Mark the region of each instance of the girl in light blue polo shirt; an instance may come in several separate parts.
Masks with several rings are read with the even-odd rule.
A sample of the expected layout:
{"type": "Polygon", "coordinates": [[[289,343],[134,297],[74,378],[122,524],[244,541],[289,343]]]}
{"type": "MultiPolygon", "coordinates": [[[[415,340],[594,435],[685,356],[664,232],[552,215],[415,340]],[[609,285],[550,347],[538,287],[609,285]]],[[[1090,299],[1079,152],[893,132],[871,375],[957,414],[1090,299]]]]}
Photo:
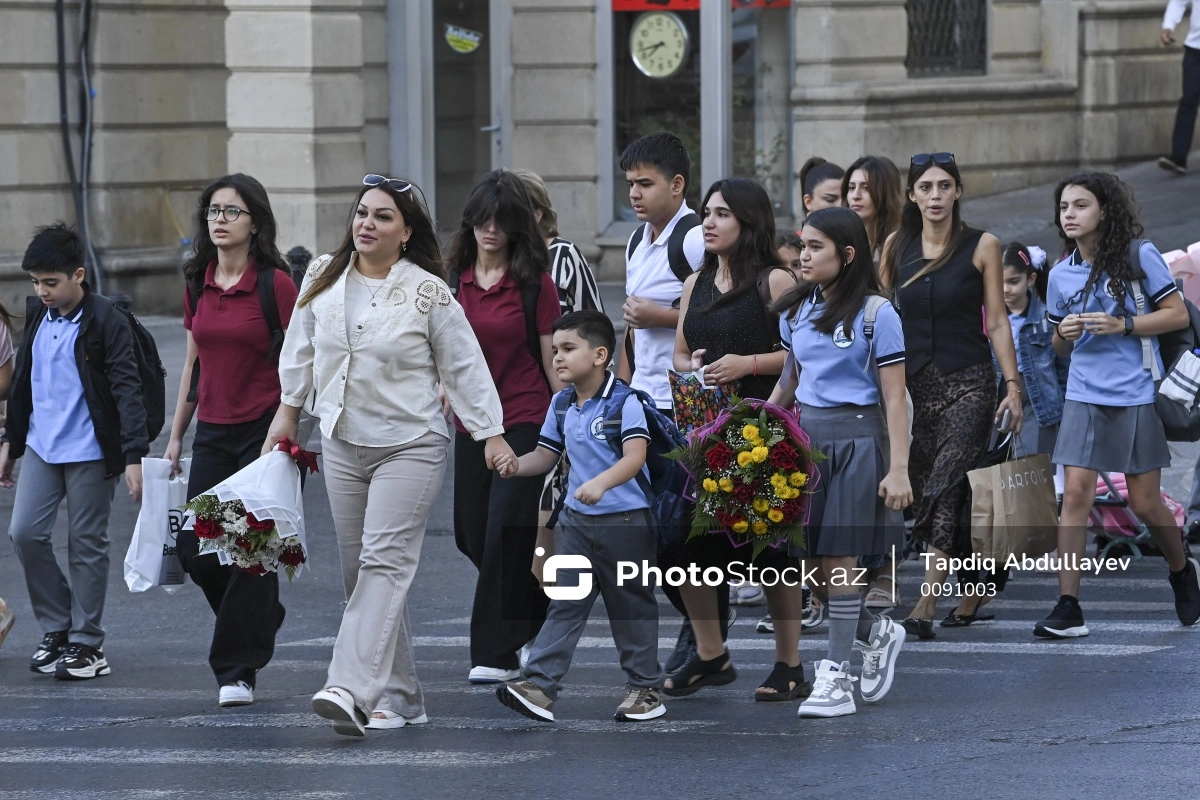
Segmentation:
{"type": "Polygon", "coordinates": [[[890,689],[895,661],[906,633],[886,617],[875,618],[861,606],[861,581],[854,581],[859,556],[889,552],[904,541],[900,510],[913,501],[908,472],[908,413],[905,398],[904,339],[899,315],[882,294],[866,230],[858,215],[846,208],[829,208],[812,213],[803,228],[801,268],[805,282],[780,299],[782,340],[791,355],[770,401],[786,408],[800,403],[800,422],[815,448],[827,457],[817,465],[821,477],[812,498],[812,514],[806,533],[805,570],[818,566],[828,592],[829,638],[827,658],[817,663],[812,695],[800,705],[799,716],[828,717],[856,713],[848,659],[857,637],[864,654],[860,693],[865,702],[878,702],[890,689]]]}
{"type": "MultiPolygon", "coordinates": [[[[1153,358],[1162,366],[1156,335],[1186,328],[1189,316],[1163,257],[1152,244],[1143,241],[1138,249],[1139,266],[1131,262],[1131,243],[1142,234],[1131,191],[1112,174],[1090,173],[1070,177],[1056,188],[1057,226],[1073,252],[1051,271],[1047,296],[1049,319],[1055,326],[1054,349],[1071,357],[1065,403],[1053,461],[1065,467],[1065,488],[1058,532],[1058,553],[1065,559],[1084,556],[1086,541],[1085,524],[1093,504],[1098,471],[1125,473],[1131,509],[1146,526],[1168,562],[1178,618],[1187,626],[1200,619],[1200,595],[1195,562],[1185,557],[1179,530],[1170,511],[1160,502],[1160,474],[1171,461],[1163,426],[1154,407],[1156,392],[1151,370],[1145,364],[1140,336],[1150,337],[1153,358]],[[1133,282],[1140,281],[1146,307],[1138,311],[1133,282]]],[[[1050,616],[1034,626],[1035,636],[1057,639],[1088,635],[1079,601],[1080,571],[1063,567],[1059,572],[1060,600],[1050,616]]]]}

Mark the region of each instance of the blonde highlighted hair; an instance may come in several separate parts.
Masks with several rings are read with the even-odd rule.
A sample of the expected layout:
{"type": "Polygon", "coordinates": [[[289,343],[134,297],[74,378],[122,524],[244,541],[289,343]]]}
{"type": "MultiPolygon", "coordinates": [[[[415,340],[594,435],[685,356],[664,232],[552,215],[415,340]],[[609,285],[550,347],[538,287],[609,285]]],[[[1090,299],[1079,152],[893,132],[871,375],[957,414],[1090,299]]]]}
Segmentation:
{"type": "Polygon", "coordinates": [[[545,184],[539,175],[527,169],[515,169],[510,171],[523,182],[529,194],[535,212],[541,210],[541,216],[538,226],[543,236],[551,239],[558,236],[557,216],[552,207],[545,184]]]}

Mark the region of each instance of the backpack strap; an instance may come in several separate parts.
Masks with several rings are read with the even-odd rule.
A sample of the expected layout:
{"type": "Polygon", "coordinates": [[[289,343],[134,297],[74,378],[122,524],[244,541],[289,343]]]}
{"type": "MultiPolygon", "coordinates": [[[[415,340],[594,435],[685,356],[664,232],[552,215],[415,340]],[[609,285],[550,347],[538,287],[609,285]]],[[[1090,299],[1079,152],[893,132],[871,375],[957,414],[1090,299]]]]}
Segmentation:
{"type": "Polygon", "coordinates": [[[539,371],[548,382],[548,378],[545,374],[541,351],[540,338],[537,328],[537,308],[542,287],[542,282],[539,275],[537,281],[520,287],[521,303],[525,322],[527,347],[539,371]]]}
{"type": "MultiPolygon", "coordinates": [[[[1153,351],[1150,337],[1140,335],[1143,357],[1143,368],[1151,372],[1152,378],[1156,383],[1163,378],[1153,351]]],[[[1135,304],[1135,315],[1142,315],[1149,313],[1144,286],[1141,278],[1136,278],[1130,282],[1135,304]]],[[[1141,239],[1132,239],[1129,246],[1128,259],[1133,274],[1138,275],[1142,274],[1140,258],[1140,251],[1142,244],[1147,240],[1141,239]]]]}
{"type": "Polygon", "coordinates": [[[668,240],[668,263],[673,274],[683,283],[693,272],[684,252],[684,241],[689,231],[700,224],[700,217],[694,212],[680,218],[673,229],[668,240]]]}
{"type": "Polygon", "coordinates": [[[274,286],[275,268],[264,270],[258,270],[256,277],[257,288],[262,312],[268,329],[270,345],[268,352],[268,362],[277,366],[285,335],[282,325],[274,286]]]}
{"type": "Polygon", "coordinates": [[[644,235],[645,223],[638,226],[634,231],[627,244],[626,253],[626,259],[627,263],[631,259],[634,252],[640,244],[644,235]]]}
{"type": "Polygon", "coordinates": [[[869,343],[873,341],[874,329],[875,323],[879,312],[883,306],[889,302],[886,298],[880,295],[871,294],[867,296],[864,305],[864,334],[869,343]]]}

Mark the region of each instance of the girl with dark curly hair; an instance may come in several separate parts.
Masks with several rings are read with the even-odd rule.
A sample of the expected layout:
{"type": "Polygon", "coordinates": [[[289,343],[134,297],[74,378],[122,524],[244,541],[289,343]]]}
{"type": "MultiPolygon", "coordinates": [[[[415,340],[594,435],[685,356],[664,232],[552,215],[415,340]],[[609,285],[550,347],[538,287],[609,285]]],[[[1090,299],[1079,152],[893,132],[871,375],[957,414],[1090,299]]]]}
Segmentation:
{"type": "Polygon", "coordinates": [[[1086,522],[1093,504],[1098,471],[1125,473],[1131,510],[1144,522],[1166,559],[1178,617],[1185,626],[1200,620],[1200,593],[1196,563],[1186,556],[1179,530],[1160,496],[1160,474],[1171,461],[1163,426],[1155,410],[1155,386],[1150,367],[1145,365],[1141,337],[1150,338],[1154,358],[1162,365],[1156,336],[1187,327],[1189,315],[1164,259],[1152,243],[1140,241],[1135,262],[1131,245],[1143,234],[1131,190],[1112,174],[1086,173],[1067,178],[1055,190],[1056,225],[1072,253],[1051,271],[1047,296],[1049,319],[1055,327],[1053,343],[1058,354],[1071,356],[1064,409],[1052,461],[1065,467],[1065,488],[1058,534],[1060,600],[1048,618],[1035,625],[1034,635],[1054,639],[1086,636],[1088,632],[1079,603],[1080,573],[1071,562],[1085,554],[1086,522]],[[1138,310],[1135,300],[1134,281],[1139,282],[1148,307],[1138,310]]]}

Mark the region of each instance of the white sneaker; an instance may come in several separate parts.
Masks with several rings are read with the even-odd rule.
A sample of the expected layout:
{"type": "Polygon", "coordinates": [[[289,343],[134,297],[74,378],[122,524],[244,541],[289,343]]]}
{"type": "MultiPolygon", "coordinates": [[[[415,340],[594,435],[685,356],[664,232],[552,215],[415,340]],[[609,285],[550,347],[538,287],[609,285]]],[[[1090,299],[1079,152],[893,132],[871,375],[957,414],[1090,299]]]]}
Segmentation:
{"type": "Polygon", "coordinates": [[[519,664],[521,669],[527,666],[531,654],[535,639],[531,639],[519,650],[518,654],[519,664]]]}
{"type": "Polygon", "coordinates": [[[906,634],[903,628],[885,616],[881,616],[877,622],[873,624],[869,642],[862,643],[863,661],[860,688],[861,696],[864,702],[873,703],[883,699],[892,686],[895,662],[903,644],[906,634]]]}
{"type": "Polygon", "coordinates": [[[220,687],[219,696],[219,707],[225,707],[243,706],[252,704],[254,700],[254,689],[245,682],[240,681],[220,687]]]}
{"type": "Polygon", "coordinates": [[[801,704],[798,710],[798,717],[833,717],[857,713],[853,695],[853,679],[850,673],[850,662],[843,662],[840,666],[836,663],[828,660],[821,660],[815,664],[815,674],[812,693],[801,704]]]}
{"type": "Polygon", "coordinates": [[[473,684],[491,684],[504,683],[519,679],[521,675],[520,669],[508,670],[488,667],[476,666],[470,670],[468,681],[473,684]]]}
{"type": "Polygon", "coordinates": [[[408,718],[386,709],[375,709],[365,726],[367,729],[378,730],[401,728],[410,725],[416,725],[425,724],[429,721],[427,715],[423,713],[416,717],[408,718]]]}

